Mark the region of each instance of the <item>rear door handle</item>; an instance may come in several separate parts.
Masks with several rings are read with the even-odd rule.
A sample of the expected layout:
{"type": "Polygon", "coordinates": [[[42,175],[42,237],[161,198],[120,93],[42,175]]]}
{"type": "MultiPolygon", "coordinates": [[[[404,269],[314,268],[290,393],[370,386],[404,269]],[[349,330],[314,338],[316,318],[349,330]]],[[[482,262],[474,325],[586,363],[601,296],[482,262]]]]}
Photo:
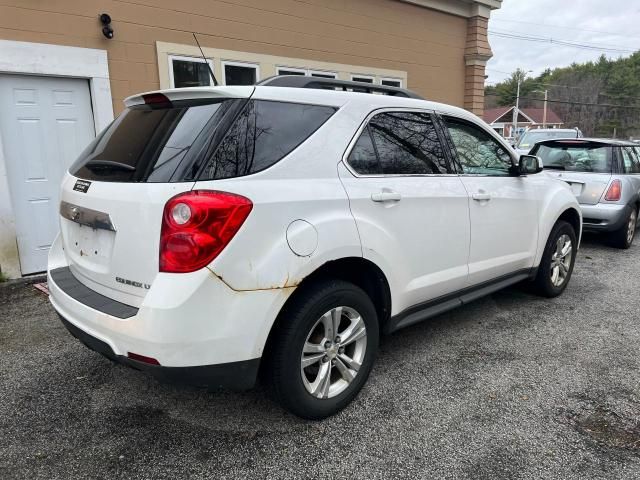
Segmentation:
{"type": "Polygon", "coordinates": [[[389,190],[383,190],[382,192],[376,193],[371,194],[371,200],[375,202],[400,201],[402,199],[401,194],[397,192],[389,190]]]}
{"type": "Polygon", "coordinates": [[[478,201],[487,201],[492,199],[490,198],[492,198],[490,193],[483,192],[473,193],[472,196],[473,200],[478,201]]]}

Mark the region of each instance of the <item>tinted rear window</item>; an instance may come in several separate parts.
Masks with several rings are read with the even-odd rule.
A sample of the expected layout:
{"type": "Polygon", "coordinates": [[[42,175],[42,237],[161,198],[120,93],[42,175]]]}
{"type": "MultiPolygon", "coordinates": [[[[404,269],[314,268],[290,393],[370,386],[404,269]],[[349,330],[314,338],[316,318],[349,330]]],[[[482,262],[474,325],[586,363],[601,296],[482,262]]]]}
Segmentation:
{"type": "Polygon", "coordinates": [[[173,103],[161,106],[141,105],[128,108],[85,149],[69,170],[71,174],[84,179],[117,182],[163,182],[187,180],[190,173],[184,165],[201,165],[201,156],[206,155],[207,147],[215,136],[215,132],[223,125],[225,117],[232,116],[234,108],[239,109],[246,100],[227,99],[215,101],[200,102],[194,101],[173,103]]]}
{"type": "Polygon", "coordinates": [[[281,102],[239,99],[227,99],[217,101],[197,102],[191,101],[162,106],[141,105],[128,108],[88,146],[68,171],[75,176],[90,180],[120,182],[173,182],[220,179],[242,176],[260,171],[276,163],[303,142],[336,111],[333,107],[307,105],[281,102]]]}
{"type": "Polygon", "coordinates": [[[326,106],[308,105],[273,101],[251,100],[245,107],[220,143],[199,177],[200,180],[222,179],[247,175],[261,171],[276,163],[303,142],[333,115],[335,108],[326,106]]]}
{"type": "Polygon", "coordinates": [[[604,146],[600,144],[568,144],[556,143],[558,144],[540,145],[534,153],[542,159],[544,168],[560,170],[584,172],[605,173],[610,173],[612,170],[612,148],[609,146],[604,146]]]}

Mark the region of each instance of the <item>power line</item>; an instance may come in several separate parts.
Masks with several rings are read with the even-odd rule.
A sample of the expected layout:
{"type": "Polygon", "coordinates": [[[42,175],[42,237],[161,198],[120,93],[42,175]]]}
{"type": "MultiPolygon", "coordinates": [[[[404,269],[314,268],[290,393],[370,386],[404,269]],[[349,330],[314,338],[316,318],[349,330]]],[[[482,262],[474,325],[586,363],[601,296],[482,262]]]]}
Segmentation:
{"type": "MultiPolygon", "coordinates": [[[[567,104],[572,105],[593,106],[597,107],[614,108],[640,109],[640,106],[623,105],[607,104],[603,104],[583,102],[575,102],[558,100],[554,100],[548,99],[547,102],[550,103],[567,104]]],[[[520,96],[520,100],[544,101],[543,99],[527,97],[520,96]]],[[[502,96],[498,94],[485,93],[485,95],[490,96],[502,96]]]]}
{"type": "Polygon", "coordinates": [[[552,37],[541,37],[507,32],[503,32],[492,30],[487,31],[491,34],[499,37],[541,43],[548,43],[594,51],[605,51],[615,53],[634,53],[636,50],[609,47],[592,44],[585,44],[569,41],[551,38],[552,37]]]}
{"type": "MultiPolygon", "coordinates": [[[[525,32],[505,30],[491,30],[495,32],[502,34],[521,36],[525,36],[538,39],[544,40],[548,40],[549,37],[539,35],[531,34],[525,32]]],[[[611,47],[615,49],[620,48],[625,48],[627,45],[612,44],[599,42],[596,44],[589,42],[584,42],[584,45],[600,47],[611,47]]],[[[580,42],[567,38],[553,38],[553,40],[561,42],[570,42],[580,44],[580,42]]]]}
{"type": "MultiPolygon", "coordinates": [[[[566,85],[548,83],[541,81],[536,82],[528,84],[538,88],[543,88],[547,89],[550,87],[557,87],[570,89],[583,91],[587,91],[589,90],[583,87],[566,85]]],[[[627,98],[631,99],[640,100],[640,96],[633,96],[617,94],[602,92],[595,92],[597,93],[588,92],[591,94],[597,94],[598,96],[602,96],[622,98],[627,98]]],[[[505,82],[504,81],[500,82],[497,82],[496,85],[505,82]]]]}
{"type": "Polygon", "coordinates": [[[547,27],[554,28],[560,28],[566,30],[583,31],[581,32],[597,33],[628,38],[640,38],[640,36],[621,33],[615,33],[589,29],[570,27],[565,26],[542,23],[522,21],[518,20],[504,19],[500,19],[491,17],[490,22],[496,22],[515,23],[524,24],[547,27]]]}

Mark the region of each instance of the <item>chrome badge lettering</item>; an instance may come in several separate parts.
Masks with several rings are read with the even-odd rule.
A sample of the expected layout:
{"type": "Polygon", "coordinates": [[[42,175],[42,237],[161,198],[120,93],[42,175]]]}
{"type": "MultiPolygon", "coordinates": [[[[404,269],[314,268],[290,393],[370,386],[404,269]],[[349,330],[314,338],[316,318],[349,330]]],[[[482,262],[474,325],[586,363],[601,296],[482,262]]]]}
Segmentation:
{"type": "Polygon", "coordinates": [[[116,281],[123,284],[133,286],[139,288],[150,289],[150,284],[143,283],[126,279],[120,277],[116,277],[116,281]]]}

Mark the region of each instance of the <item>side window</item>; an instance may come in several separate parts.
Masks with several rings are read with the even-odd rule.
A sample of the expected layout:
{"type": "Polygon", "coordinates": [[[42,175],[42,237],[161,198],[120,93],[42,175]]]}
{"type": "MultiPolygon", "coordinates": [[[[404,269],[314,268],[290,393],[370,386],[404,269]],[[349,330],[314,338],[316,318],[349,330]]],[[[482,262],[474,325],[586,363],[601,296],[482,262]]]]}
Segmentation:
{"type": "Polygon", "coordinates": [[[624,172],[633,174],[640,173],[640,158],[637,153],[640,153],[640,148],[636,147],[622,147],[620,148],[622,155],[624,167],[624,172]]]}
{"type": "Polygon", "coordinates": [[[383,174],[407,175],[412,174],[441,174],[450,173],[446,159],[434,125],[429,114],[417,112],[391,112],[378,114],[370,120],[369,127],[379,160],[381,170],[383,174]]]}
{"type": "Polygon", "coordinates": [[[273,101],[251,100],[238,116],[202,172],[199,180],[211,180],[243,176],[258,172],[267,168],[278,162],[302,143],[332,116],[335,111],[334,107],[310,105],[273,101]]]}
{"type": "Polygon", "coordinates": [[[510,154],[492,137],[480,128],[467,123],[451,119],[444,119],[456,151],[463,173],[468,174],[499,176],[508,176],[512,163],[510,154]]]}
{"type": "Polygon", "coordinates": [[[382,174],[379,161],[373,144],[368,125],[364,130],[350,153],[348,160],[349,165],[358,173],[363,175],[382,174]]]}

